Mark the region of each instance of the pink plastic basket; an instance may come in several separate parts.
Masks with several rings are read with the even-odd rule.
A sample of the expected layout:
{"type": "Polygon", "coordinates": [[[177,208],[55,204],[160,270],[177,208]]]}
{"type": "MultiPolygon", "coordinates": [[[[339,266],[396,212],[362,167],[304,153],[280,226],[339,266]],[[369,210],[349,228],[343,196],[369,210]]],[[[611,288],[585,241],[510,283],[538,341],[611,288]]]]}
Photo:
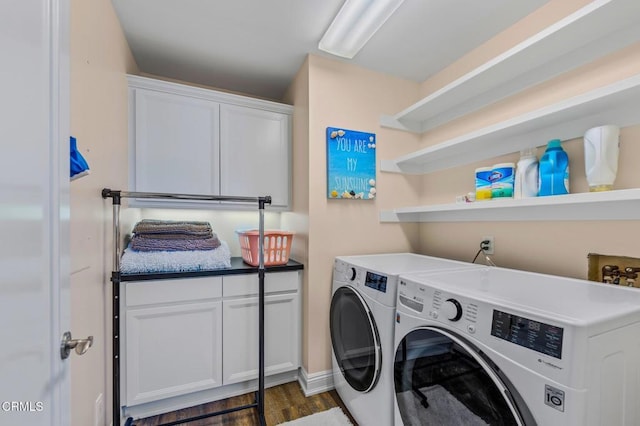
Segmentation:
{"type": "MultiPolygon", "coordinates": [[[[286,264],[289,259],[289,255],[294,233],[292,232],[277,230],[264,230],[264,244],[263,248],[264,256],[264,266],[281,265],[286,264]]],[[[259,257],[258,253],[259,245],[259,230],[244,230],[242,231],[236,231],[238,235],[243,261],[252,266],[259,266],[259,257]]]]}

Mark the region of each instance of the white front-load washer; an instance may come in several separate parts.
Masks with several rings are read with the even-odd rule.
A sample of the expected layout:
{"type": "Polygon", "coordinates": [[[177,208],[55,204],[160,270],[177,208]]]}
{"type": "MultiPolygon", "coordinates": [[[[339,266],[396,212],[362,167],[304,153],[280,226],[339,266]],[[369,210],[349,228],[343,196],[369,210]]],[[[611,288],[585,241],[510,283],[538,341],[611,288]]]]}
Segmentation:
{"type": "Polygon", "coordinates": [[[387,426],[393,424],[393,384],[394,324],[398,274],[416,271],[435,271],[481,267],[468,263],[408,253],[386,254],[337,257],[334,262],[333,287],[330,316],[330,327],[332,347],[333,379],[335,388],[354,419],[362,426],[376,425],[387,426]]]}
{"type": "Polygon", "coordinates": [[[640,290],[631,288],[494,267],[477,270],[408,274],[400,276],[396,319],[394,375],[396,425],[530,425],[551,426],[640,425],[640,290]]]}

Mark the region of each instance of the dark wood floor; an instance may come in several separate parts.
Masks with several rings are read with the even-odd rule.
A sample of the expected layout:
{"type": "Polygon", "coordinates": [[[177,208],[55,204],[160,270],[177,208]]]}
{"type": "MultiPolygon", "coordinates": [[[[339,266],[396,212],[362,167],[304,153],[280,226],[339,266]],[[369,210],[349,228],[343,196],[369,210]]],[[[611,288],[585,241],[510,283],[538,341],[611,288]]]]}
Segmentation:
{"type": "MultiPolygon", "coordinates": [[[[351,417],[337,393],[333,390],[308,397],[304,395],[297,381],[265,389],[265,419],[268,426],[277,425],[281,423],[310,415],[314,413],[327,410],[336,407],[341,407],[343,411],[355,426],[357,424],[351,417]]],[[[135,421],[135,426],[155,426],[165,423],[242,405],[253,403],[255,393],[251,393],[160,415],[135,421]]],[[[259,424],[256,409],[249,409],[182,424],[186,426],[200,426],[223,425],[251,426],[259,424]]]]}

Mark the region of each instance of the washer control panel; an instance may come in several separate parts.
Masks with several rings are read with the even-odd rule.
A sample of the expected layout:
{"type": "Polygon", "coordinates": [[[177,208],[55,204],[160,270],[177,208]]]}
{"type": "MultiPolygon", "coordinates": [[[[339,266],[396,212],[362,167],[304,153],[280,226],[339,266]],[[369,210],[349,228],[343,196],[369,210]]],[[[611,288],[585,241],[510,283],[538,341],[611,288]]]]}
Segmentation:
{"type": "Polygon", "coordinates": [[[442,306],[442,311],[445,317],[446,318],[451,321],[459,321],[462,316],[463,310],[461,305],[459,301],[452,298],[448,298],[442,306]]]}
{"type": "Polygon", "coordinates": [[[448,294],[440,290],[435,289],[403,279],[400,279],[398,289],[398,307],[403,309],[407,308],[414,312],[426,318],[450,325],[468,334],[475,334],[477,329],[478,313],[479,308],[478,304],[461,296],[457,295],[448,294]]]}
{"type": "Polygon", "coordinates": [[[425,288],[417,285],[413,282],[400,279],[398,286],[398,303],[418,313],[422,313],[425,308],[425,288]]]}
{"type": "MultiPolygon", "coordinates": [[[[450,285],[439,275],[434,275],[433,282],[428,275],[421,276],[419,280],[403,277],[399,279],[396,322],[401,324],[405,317],[411,317],[410,324],[439,327],[456,333],[467,338],[479,348],[486,347],[501,353],[504,357],[517,360],[528,369],[557,382],[574,380],[570,361],[576,352],[574,349],[575,329],[571,324],[526,310],[514,304],[507,304],[490,293],[486,295],[450,285]]],[[[545,403],[561,411],[564,406],[564,396],[558,389],[545,389],[545,403]]]]}

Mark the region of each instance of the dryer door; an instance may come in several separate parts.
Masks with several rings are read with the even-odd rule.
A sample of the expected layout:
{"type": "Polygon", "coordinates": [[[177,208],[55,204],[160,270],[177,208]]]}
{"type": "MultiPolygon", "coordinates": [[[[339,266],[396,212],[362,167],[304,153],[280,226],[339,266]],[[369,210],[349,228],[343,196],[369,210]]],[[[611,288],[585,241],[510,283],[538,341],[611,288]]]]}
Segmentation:
{"type": "Polygon", "coordinates": [[[433,327],[423,327],[411,331],[402,340],[396,350],[394,370],[394,378],[396,397],[396,406],[405,425],[514,425],[535,424],[527,411],[524,417],[516,407],[514,399],[511,391],[486,360],[467,342],[447,331],[433,327]]]}
{"type": "Polygon", "coordinates": [[[363,392],[369,392],[376,384],[380,373],[381,359],[380,340],[374,318],[367,304],[360,294],[353,288],[349,286],[344,286],[335,291],[332,299],[330,311],[330,326],[331,338],[334,354],[341,371],[349,385],[356,390],[363,392]]]}

